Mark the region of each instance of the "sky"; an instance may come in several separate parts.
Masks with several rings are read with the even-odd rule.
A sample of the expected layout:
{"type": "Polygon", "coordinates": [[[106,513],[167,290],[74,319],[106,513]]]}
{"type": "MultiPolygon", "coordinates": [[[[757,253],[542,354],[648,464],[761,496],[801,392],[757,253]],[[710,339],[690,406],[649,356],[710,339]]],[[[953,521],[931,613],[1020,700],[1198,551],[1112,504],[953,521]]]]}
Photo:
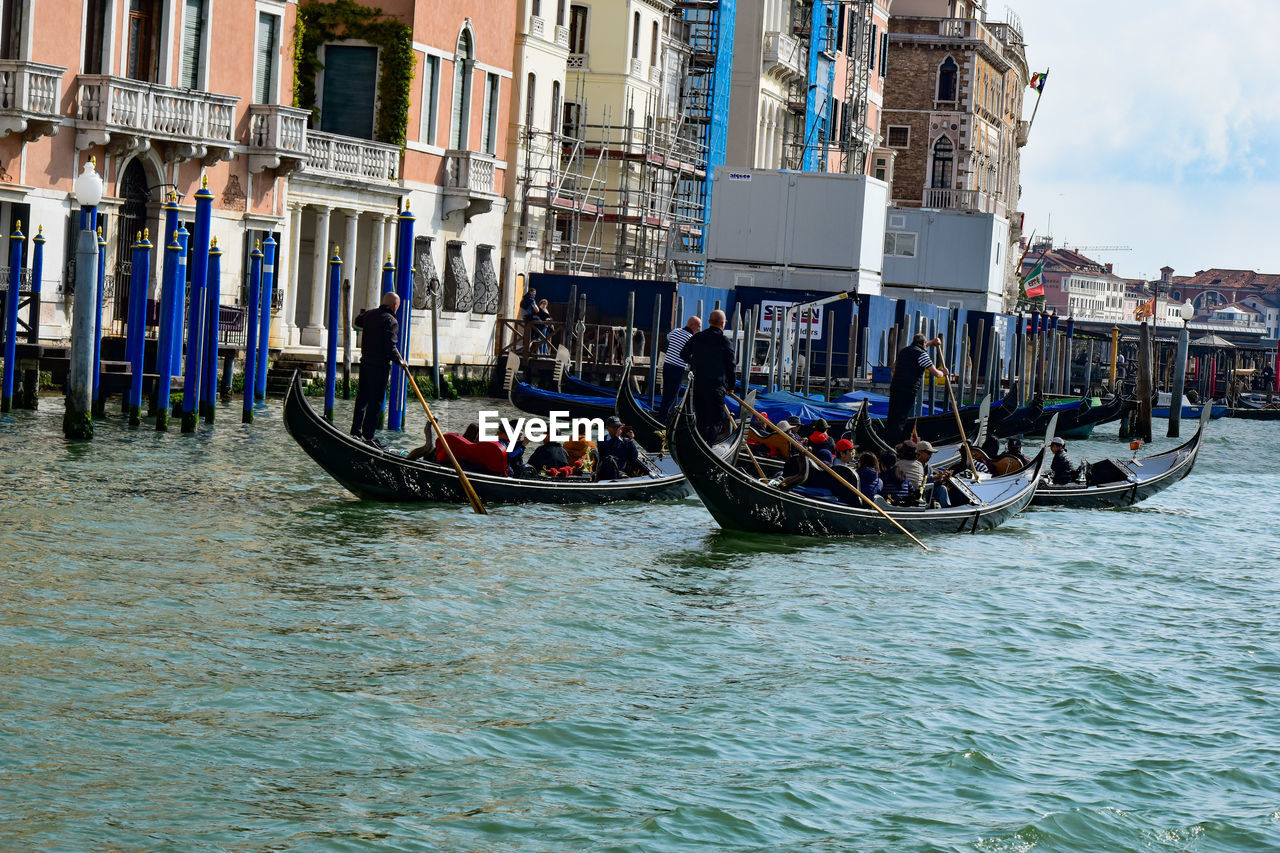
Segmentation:
{"type": "MultiPolygon", "coordinates": [[[[1280,273],[1280,98],[1276,97],[1275,41],[1280,30],[1280,2],[1272,0],[1076,0],[1012,0],[1006,4],[1021,20],[1030,72],[1050,72],[1020,164],[1025,233],[1051,234],[1057,246],[1129,246],[1132,251],[1084,252],[1124,276],[1155,278],[1166,264],[1180,276],[1215,267],[1280,273]]],[[[1004,21],[1006,2],[988,2],[988,21],[1004,21]]],[[[1028,89],[1023,118],[1029,118],[1037,97],[1028,89]]]]}

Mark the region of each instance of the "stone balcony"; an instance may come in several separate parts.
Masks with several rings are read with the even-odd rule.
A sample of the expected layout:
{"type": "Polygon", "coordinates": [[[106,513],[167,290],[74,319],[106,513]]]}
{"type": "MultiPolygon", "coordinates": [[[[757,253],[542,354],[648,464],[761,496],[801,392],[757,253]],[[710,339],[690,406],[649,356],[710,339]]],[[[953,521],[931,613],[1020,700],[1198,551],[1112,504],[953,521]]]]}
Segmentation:
{"type": "Polygon", "coordinates": [[[0,138],[16,132],[31,140],[58,133],[61,116],[58,102],[62,77],[67,68],[21,60],[0,60],[0,138]]]}
{"type": "Polygon", "coordinates": [[[489,211],[499,197],[496,188],[496,160],[492,157],[478,152],[462,150],[449,150],[445,152],[444,209],[445,218],[461,212],[466,222],[476,215],[489,211]]]}
{"type": "Polygon", "coordinates": [[[306,160],[299,172],[306,175],[320,175],[388,185],[398,182],[401,150],[398,146],[352,137],[322,132],[312,129],[305,129],[306,160]]]}
{"type": "Polygon", "coordinates": [[[271,169],[279,174],[287,174],[297,171],[305,165],[309,155],[307,121],[310,113],[306,110],[274,104],[252,104],[249,108],[249,169],[252,174],[271,169]]]}
{"type": "Polygon", "coordinates": [[[134,153],[148,149],[158,140],[164,144],[164,158],[171,162],[199,158],[207,165],[230,158],[238,141],[234,137],[235,109],[239,97],[170,87],[107,75],[80,75],[76,78],[77,100],[74,113],[77,132],[76,146],[78,150],[101,144],[116,153],[134,153]]]}
{"type": "Polygon", "coordinates": [[[793,37],[781,32],[773,31],[765,34],[763,56],[763,65],[765,73],[770,74],[784,83],[804,79],[807,75],[807,68],[803,65],[801,43],[793,37]]]}
{"type": "Polygon", "coordinates": [[[1006,203],[990,193],[967,189],[924,188],[921,207],[944,210],[960,210],[994,214],[1003,218],[1007,213],[1006,203]]]}

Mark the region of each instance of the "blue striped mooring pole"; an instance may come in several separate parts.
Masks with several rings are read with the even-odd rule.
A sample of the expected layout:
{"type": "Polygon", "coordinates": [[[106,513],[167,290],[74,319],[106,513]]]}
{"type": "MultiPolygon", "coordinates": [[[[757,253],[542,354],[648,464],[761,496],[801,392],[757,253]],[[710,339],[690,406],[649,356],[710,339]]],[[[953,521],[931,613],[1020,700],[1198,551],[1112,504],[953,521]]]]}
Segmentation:
{"type": "Polygon", "coordinates": [[[269,234],[262,247],[263,251],[260,301],[260,312],[255,391],[255,400],[265,401],[268,363],[270,324],[272,308],[277,245],[273,237],[269,234]]]}
{"type": "MultiPolygon", "coordinates": [[[[396,290],[401,300],[397,315],[399,330],[399,350],[407,363],[411,349],[412,260],[414,224],[415,218],[409,208],[409,199],[405,200],[404,208],[399,215],[398,230],[397,263],[395,272],[396,290]]],[[[387,428],[393,430],[403,430],[406,385],[403,369],[397,363],[391,367],[387,428]]]]}
{"type": "Polygon", "coordinates": [[[336,392],[338,328],[340,324],[340,313],[342,262],[338,247],[335,243],[329,262],[329,274],[327,308],[327,331],[326,376],[324,416],[326,420],[333,422],[336,392]]]}
{"type": "Polygon", "coordinates": [[[242,423],[252,423],[256,383],[258,330],[255,321],[259,313],[261,293],[262,267],[263,254],[259,243],[255,240],[255,246],[250,256],[248,305],[246,309],[246,349],[244,366],[242,423]]]}
{"type": "Polygon", "coordinates": [[[180,326],[175,330],[173,320],[176,303],[180,302],[180,284],[177,280],[181,250],[176,229],[169,232],[173,237],[165,249],[163,264],[161,306],[157,347],[156,431],[166,431],[170,414],[171,383],[174,363],[179,360],[175,358],[174,347],[178,348],[177,357],[181,354],[180,326]]]}
{"type": "Polygon", "coordinates": [[[205,299],[205,285],[208,277],[210,220],[213,195],[207,188],[207,175],[202,180],[202,185],[195,195],[196,206],[194,232],[191,236],[192,264],[189,303],[186,322],[188,333],[183,395],[182,422],[182,433],[194,432],[198,421],[203,358],[205,299]]]}
{"type": "Polygon", "coordinates": [[[133,248],[132,257],[126,349],[129,355],[131,375],[128,403],[129,426],[138,426],[141,422],[141,405],[144,376],[144,360],[146,340],[145,327],[145,316],[150,276],[150,253],[152,246],[149,240],[149,231],[143,230],[133,248]]]}
{"type": "Polygon", "coordinates": [[[5,302],[4,333],[4,364],[2,384],[0,388],[0,412],[8,413],[12,409],[15,378],[17,323],[24,237],[21,231],[21,222],[17,221],[10,239],[9,263],[10,267],[9,284],[5,302]]]}

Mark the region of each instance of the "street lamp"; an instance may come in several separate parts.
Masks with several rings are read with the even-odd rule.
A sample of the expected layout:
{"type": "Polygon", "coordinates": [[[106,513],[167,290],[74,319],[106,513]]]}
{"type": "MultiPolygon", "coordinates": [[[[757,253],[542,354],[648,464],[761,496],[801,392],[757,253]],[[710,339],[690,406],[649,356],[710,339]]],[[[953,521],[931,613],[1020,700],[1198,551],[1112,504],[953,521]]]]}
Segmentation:
{"type": "Polygon", "coordinates": [[[1184,323],[1184,327],[1188,324],[1191,319],[1194,318],[1196,311],[1195,307],[1189,298],[1188,300],[1179,307],[1179,313],[1184,323]]]}
{"type": "Polygon", "coordinates": [[[87,217],[100,202],[103,194],[103,181],[96,171],[94,158],[90,158],[83,166],[82,170],[75,180],[72,194],[81,209],[81,229],[85,229],[90,227],[87,217]]]}

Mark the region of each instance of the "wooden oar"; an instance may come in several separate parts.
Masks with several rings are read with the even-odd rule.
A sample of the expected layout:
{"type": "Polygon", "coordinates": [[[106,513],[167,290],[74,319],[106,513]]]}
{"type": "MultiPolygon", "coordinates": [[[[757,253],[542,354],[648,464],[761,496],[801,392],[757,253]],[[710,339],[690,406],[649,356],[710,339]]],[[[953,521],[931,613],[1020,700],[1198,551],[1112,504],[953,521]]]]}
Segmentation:
{"type": "Polygon", "coordinates": [[[405,368],[404,373],[421,404],[428,419],[445,450],[448,457],[459,477],[465,493],[471,506],[476,514],[488,514],[486,510],[453,452],[418,387],[411,373],[405,368]]]}
{"type": "MultiPolygon", "coordinates": [[[[761,480],[767,480],[765,475],[749,446],[746,446],[744,449],[757,473],[761,480]]],[[[730,423],[731,433],[735,428],[733,418],[726,404],[723,408],[730,423]]]]}
{"type": "MultiPolygon", "coordinates": [[[[937,348],[937,356],[940,368],[944,375],[944,380],[957,428],[960,434],[963,449],[975,482],[979,481],[979,477],[971,447],[967,439],[951,383],[949,374],[942,356],[942,348],[940,344],[937,348]]],[[[937,339],[941,341],[940,334],[937,339]]]]}
{"type": "MultiPolygon", "coordinates": [[[[790,444],[799,450],[811,461],[817,465],[836,481],[842,483],[865,503],[883,517],[901,532],[926,551],[931,550],[897,521],[890,516],[878,505],[845,479],[793,437],[769,420],[761,419],[773,430],[784,437],[790,444]]],[[[737,401],[742,409],[752,415],[757,416],[757,412],[744,401],[731,392],[726,392],[728,396],[737,401]]]]}

